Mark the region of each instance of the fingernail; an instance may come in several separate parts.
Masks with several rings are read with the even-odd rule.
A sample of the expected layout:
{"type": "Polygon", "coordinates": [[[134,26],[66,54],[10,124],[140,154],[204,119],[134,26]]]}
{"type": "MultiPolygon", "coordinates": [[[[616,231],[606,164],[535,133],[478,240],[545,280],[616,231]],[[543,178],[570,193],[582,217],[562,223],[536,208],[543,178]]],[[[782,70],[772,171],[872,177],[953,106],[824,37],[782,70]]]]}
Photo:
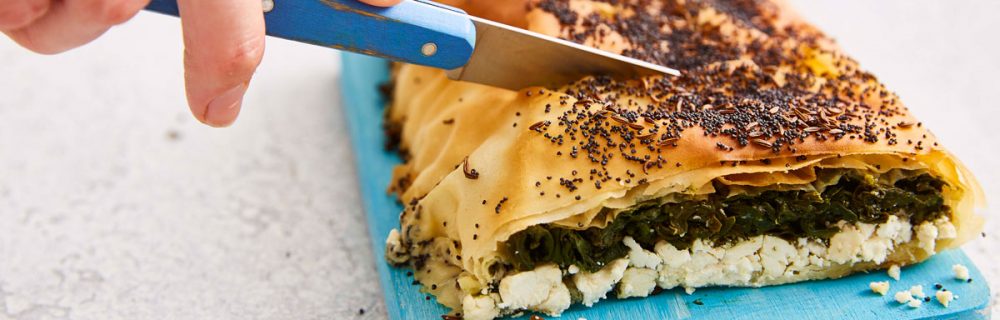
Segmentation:
{"type": "Polygon", "coordinates": [[[228,126],[234,122],[239,113],[244,94],[246,90],[246,86],[242,84],[227,90],[218,96],[209,103],[204,116],[205,123],[214,127],[224,127],[228,126]]]}

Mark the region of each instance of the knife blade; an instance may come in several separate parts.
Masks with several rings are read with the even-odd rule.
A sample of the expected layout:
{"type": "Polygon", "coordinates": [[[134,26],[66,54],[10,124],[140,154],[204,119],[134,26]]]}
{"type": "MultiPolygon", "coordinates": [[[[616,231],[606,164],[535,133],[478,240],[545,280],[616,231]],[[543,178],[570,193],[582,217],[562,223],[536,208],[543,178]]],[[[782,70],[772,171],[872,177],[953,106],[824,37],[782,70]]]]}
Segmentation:
{"type": "Polygon", "coordinates": [[[679,71],[640,60],[604,51],[561,39],[487,20],[469,16],[476,28],[476,39],[474,51],[465,66],[447,71],[448,77],[455,80],[468,81],[515,90],[531,86],[555,87],[578,80],[589,75],[605,75],[625,79],[651,75],[667,75],[680,76],[679,71]]]}
{"type": "MultiPolygon", "coordinates": [[[[372,6],[353,0],[262,0],[266,2],[264,14],[267,35],[399,61],[446,69],[449,78],[515,90],[533,86],[556,87],[590,75],[607,75],[618,78],[631,78],[648,75],[681,75],[677,70],[589,47],[568,41],[468,15],[459,9],[424,0],[404,0],[396,6],[386,8],[372,6]]],[[[177,16],[179,12],[176,0],[152,0],[146,10],[177,16]]]]}

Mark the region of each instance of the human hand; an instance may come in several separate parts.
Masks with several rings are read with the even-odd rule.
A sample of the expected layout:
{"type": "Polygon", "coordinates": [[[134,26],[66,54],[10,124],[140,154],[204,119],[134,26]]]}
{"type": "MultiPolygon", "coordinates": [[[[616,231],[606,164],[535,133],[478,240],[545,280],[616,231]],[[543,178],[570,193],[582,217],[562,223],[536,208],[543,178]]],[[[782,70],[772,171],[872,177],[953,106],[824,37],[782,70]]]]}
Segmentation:
{"type": "MultiPolygon", "coordinates": [[[[261,0],[178,0],[184,40],[185,83],[188,103],[193,115],[200,121],[210,126],[221,127],[230,125],[238,116],[247,86],[263,55],[265,30],[261,0]]],[[[0,0],[0,31],[25,48],[43,54],[56,54],[85,44],[100,36],[111,27],[127,21],[148,4],[149,0],[0,0]]],[[[393,6],[402,0],[359,0],[372,5],[381,6],[393,6]]]]}

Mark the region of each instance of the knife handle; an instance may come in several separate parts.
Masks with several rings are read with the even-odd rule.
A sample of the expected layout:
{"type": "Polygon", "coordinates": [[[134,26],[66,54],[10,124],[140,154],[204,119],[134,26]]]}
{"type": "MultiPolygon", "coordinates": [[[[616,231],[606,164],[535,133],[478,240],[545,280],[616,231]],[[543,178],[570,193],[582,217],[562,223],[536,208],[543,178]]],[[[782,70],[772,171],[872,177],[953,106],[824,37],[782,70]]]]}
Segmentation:
{"type": "MultiPolygon", "coordinates": [[[[276,37],[405,62],[446,69],[453,69],[465,65],[473,51],[475,43],[475,26],[465,13],[459,9],[428,2],[413,0],[404,0],[396,6],[385,8],[368,5],[354,0],[273,0],[273,7],[264,13],[267,34],[276,37]]],[[[174,16],[179,16],[176,0],[152,0],[144,9],[174,16]]]]}

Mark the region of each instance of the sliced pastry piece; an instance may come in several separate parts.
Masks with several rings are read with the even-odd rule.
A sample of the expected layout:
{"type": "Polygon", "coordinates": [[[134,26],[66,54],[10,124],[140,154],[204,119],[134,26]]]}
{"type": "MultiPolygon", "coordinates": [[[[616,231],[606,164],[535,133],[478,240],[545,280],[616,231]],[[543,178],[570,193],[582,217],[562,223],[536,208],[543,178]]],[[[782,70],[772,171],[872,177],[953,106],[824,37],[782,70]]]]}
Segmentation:
{"type": "Polygon", "coordinates": [[[618,80],[595,76],[558,88],[529,87],[517,92],[448,80],[442,71],[413,65],[394,66],[392,98],[386,114],[386,130],[405,161],[395,169],[391,189],[405,205],[399,224],[386,243],[390,262],[411,268],[424,290],[467,319],[489,319],[527,310],[557,315],[574,303],[590,306],[608,297],[646,297],[658,288],[691,290],[708,286],[761,286],[844,276],[856,272],[917,263],[944,249],[958,246],[980,231],[982,218],[975,213],[982,195],[973,177],[903,105],[897,96],[835,47],[830,39],[792,13],[784,3],[767,1],[470,1],[452,3],[518,26],[682,70],[683,76],[618,80]]]}

